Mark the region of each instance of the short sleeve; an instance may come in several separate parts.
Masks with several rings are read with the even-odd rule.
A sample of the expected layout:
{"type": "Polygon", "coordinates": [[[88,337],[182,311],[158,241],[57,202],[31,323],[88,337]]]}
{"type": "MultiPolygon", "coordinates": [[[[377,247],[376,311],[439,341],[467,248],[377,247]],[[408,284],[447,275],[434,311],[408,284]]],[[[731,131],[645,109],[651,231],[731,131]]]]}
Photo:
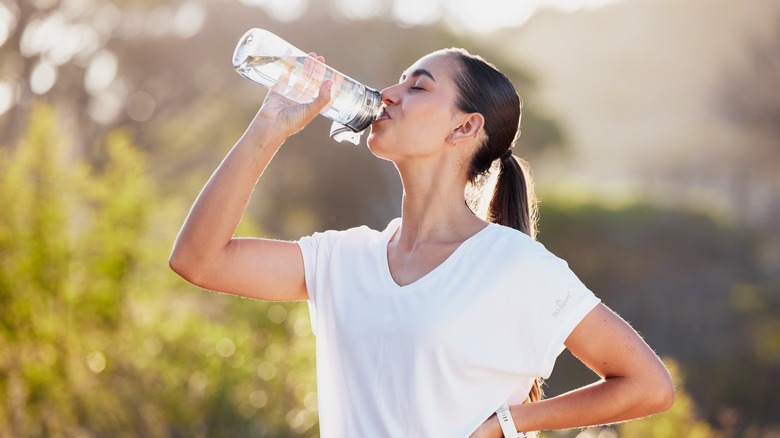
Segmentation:
{"type": "Polygon", "coordinates": [[[338,231],[329,230],[324,232],[318,232],[311,235],[303,237],[296,242],[301,250],[304,268],[305,282],[307,290],[312,330],[316,335],[316,317],[317,301],[321,291],[329,273],[330,256],[334,245],[339,235],[338,231]]]}
{"type": "Polygon", "coordinates": [[[309,299],[311,301],[315,293],[314,286],[315,285],[314,278],[315,269],[317,258],[317,253],[322,239],[322,233],[316,233],[312,235],[303,237],[296,242],[301,251],[303,260],[304,268],[305,282],[309,299]]]}
{"type": "Polygon", "coordinates": [[[600,301],[580,280],[563,260],[550,253],[541,243],[534,242],[531,249],[523,259],[522,278],[524,301],[528,307],[523,317],[531,334],[534,363],[538,376],[546,378],[551,374],[556,359],[565,347],[564,342],[582,320],[600,301]]]}

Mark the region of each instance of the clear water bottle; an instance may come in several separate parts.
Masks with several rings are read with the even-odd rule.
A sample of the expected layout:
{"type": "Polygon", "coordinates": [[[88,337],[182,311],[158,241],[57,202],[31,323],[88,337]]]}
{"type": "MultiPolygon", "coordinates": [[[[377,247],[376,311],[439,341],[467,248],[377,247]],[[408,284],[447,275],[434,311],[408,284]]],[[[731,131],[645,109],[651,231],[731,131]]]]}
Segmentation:
{"type": "Polygon", "coordinates": [[[318,61],[274,34],[262,29],[255,28],[248,30],[239,41],[233,55],[233,65],[237,72],[248,79],[264,86],[298,103],[308,103],[314,100],[322,83],[327,80],[332,81],[331,102],[320,113],[334,121],[330,136],[338,141],[347,140],[355,144],[359,142],[360,134],[378,117],[381,110],[382,100],[380,93],[376,90],[366,86],[318,61]]]}

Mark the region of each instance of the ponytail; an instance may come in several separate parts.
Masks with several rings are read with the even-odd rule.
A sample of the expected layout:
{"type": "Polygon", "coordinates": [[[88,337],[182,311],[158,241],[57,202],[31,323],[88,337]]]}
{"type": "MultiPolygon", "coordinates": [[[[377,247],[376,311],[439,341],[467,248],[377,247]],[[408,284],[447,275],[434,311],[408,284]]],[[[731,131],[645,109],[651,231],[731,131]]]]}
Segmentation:
{"type": "Polygon", "coordinates": [[[500,158],[500,169],[488,210],[488,220],[496,223],[516,229],[535,239],[538,214],[536,201],[531,180],[526,162],[508,153],[500,158]]]}

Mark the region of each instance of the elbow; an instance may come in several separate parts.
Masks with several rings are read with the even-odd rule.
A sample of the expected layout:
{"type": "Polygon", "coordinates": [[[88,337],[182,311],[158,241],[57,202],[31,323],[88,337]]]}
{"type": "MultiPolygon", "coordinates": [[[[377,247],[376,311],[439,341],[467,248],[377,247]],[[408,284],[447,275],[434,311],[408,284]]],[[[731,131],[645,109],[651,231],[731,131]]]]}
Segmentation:
{"type": "Polygon", "coordinates": [[[669,410],[673,405],[675,397],[675,391],[673,382],[671,377],[667,370],[664,368],[663,372],[654,381],[650,383],[650,390],[648,395],[645,399],[648,404],[647,408],[653,414],[660,413],[669,410]]]}
{"type": "Polygon", "coordinates": [[[660,408],[659,413],[670,409],[673,405],[675,398],[675,391],[674,386],[670,378],[667,385],[665,385],[662,396],[660,397],[659,408],[660,408]]]}
{"type": "Polygon", "coordinates": [[[673,381],[669,373],[665,367],[660,367],[655,371],[635,376],[630,395],[626,400],[626,408],[632,413],[625,419],[641,418],[658,414],[669,410],[673,405],[675,397],[675,390],[673,381]]]}
{"type": "Polygon", "coordinates": [[[174,249],[169,258],[168,263],[170,269],[181,277],[189,282],[198,285],[198,277],[197,272],[199,271],[190,260],[186,257],[181,252],[174,249]]]}
{"type": "Polygon", "coordinates": [[[168,264],[171,270],[180,276],[186,279],[188,271],[186,262],[184,261],[182,256],[175,250],[169,255],[168,264]]]}

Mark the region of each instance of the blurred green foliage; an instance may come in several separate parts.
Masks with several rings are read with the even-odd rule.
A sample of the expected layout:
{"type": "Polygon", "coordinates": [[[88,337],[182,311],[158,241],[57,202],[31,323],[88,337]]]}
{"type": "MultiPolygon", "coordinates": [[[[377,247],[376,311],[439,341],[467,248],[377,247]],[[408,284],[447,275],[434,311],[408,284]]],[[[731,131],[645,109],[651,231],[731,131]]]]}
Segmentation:
{"type": "Polygon", "coordinates": [[[166,265],[169,247],[184,210],[180,204],[159,199],[146,173],[144,158],[124,131],[113,132],[106,140],[107,160],[100,171],[85,166],[68,148],[68,139],[59,131],[56,113],[46,105],[35,105],[27,133],[14,149],[4,149],[0,164],[0,298],[0,393],[0,435],[7,436],[309,436],[316,433],[316,401],[313,367],[313,346],[305,305],[265,303],[194,291],[175,278],[166,265]]]}

